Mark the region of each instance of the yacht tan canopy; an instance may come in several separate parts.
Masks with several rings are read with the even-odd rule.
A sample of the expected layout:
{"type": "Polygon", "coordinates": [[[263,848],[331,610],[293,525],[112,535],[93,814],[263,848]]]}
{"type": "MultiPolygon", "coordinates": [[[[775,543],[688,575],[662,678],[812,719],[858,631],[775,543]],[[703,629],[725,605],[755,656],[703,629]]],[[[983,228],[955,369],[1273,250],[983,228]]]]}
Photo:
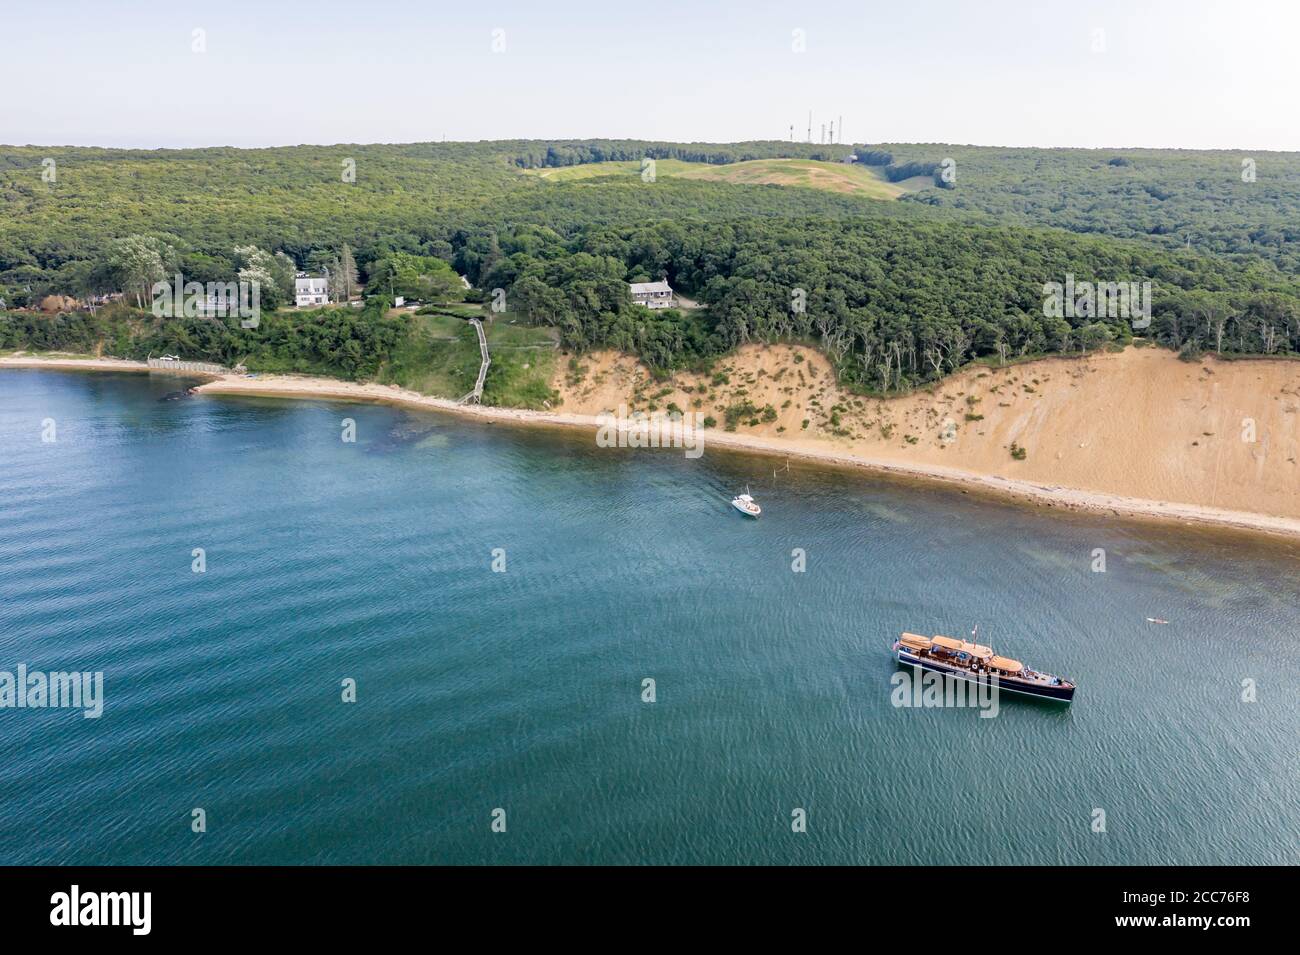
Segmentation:
{"type": "Polygon", "coordinates": [[[955,652],[962,652],[983,660],[987,659],[993,656],[992,648],[966,641],[939,635],[932,637],[932,646],[955,652]]]}
{"type": "Polygon", "coordinates": [[[930,639],[920,635],[904,632],[900,639],[900,644],[909,648],[923,650],[931,648],[932,643],[930,639]]]}
{"type": "Polygon", "coordinates": [[[1005,672],[1017,673],[1024,668],[1022,663],[1013,659],[997,656],[993,656],[989,661],[989,666],[1005,672]]]}

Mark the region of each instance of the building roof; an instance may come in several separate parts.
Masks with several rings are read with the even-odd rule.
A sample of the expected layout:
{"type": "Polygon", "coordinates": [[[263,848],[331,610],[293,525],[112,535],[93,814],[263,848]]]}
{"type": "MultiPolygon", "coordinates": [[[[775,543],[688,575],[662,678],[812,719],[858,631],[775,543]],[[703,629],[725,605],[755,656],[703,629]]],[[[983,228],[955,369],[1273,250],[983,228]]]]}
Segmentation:
{"type": "Polygon", "coordinates": [[[643,283],[629,283],[631,294],[671,293],[672,290],[666,280],[662,281],[643,283]]]}

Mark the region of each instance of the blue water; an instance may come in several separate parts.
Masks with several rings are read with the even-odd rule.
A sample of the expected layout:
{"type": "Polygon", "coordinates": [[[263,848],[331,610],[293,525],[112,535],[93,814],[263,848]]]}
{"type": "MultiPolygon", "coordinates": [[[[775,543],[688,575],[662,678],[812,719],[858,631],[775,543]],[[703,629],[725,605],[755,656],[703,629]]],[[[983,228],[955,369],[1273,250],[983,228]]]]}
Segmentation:
{"type": "Polygon", "coordinates": [[[0,370],[0,667],[104,672],[104,716],[93,720],[67,709],[0,709],[0,863],[1300,863],[1300,548],[1239,537],[1070,516],[791,463],[708,450],[697,462],[670,451],[596,449],[589,435],[515,429],[368,405],[204,397],[161,401],[178,383],[144,376],[0,370]],[[999,713],[892,707],[888,643],[902,629],[963,635],[978,621],[983,643],[1080,683],[1072,708],[1002,697],[999,713]],[[748,482],[766,511],[756,523],[729,510],[727,499],[748,482]],[[342,418],[356,420],[357,443],[340,441],[342,418]],[[805,549],[807,572],[791,572],[792,548],[805,549]],[[791,831],[793,809],[806,810],[807,832],[791,831]],[[206,550],[206,574],[192,572],[193,549],[206,550]],[[207,832],[191,831],[193,809],[206,811],[207,832]],[[657,702],[641,702],[645,678],[656,680],[657,702]],[[1107,572],[1092,572],[1094,548],[1106,550],[1107,572]],[[1242,702],[1242,680],[1256,681],[1257,701],[1242,702]],[[346,678],[357,681],[357,702],[341,701],[346,678]],[[55,420],[57,441],[41,442],[43,420],[55,420]],[[505,809],[506,832],[491,831],[495,808],[505,809]],[[492,572],[495,548],[505,549],[506,572],[492,572]],[[1093,832],[1094,809],[1105,810],[1105,832],[1093,832]]]}

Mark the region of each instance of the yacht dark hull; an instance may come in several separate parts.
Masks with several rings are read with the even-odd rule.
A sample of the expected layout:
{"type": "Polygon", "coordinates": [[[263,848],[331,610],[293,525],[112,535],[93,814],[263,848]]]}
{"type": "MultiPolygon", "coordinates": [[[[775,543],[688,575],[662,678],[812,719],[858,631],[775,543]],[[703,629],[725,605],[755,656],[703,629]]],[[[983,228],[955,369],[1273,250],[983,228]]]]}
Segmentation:
{"type": "MultiPolygon", "coordinates": [[[[999,675],[997,681],[999,692],[1008,692],[1058,702],[1071,703],[1076,688],[1068,683],[1056,686],[1011,676],[999,675]]],[[[899,664],[919,667],[925,670],[950,676],[971,683],[988,682],[988,673],[976,674],[965,668],[948,664],[934,658],[921,658],[895,643],[894,648],[899,664]]]]}

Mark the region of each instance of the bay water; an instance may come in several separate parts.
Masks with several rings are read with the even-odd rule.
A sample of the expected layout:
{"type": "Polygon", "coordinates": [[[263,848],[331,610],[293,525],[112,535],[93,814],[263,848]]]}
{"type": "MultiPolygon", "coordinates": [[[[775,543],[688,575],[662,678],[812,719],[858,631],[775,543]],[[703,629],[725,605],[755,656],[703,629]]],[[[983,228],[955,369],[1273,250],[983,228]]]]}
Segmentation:
{"type": "Polygon", "coordinates": [[[53,708],[0,708],[0,864],[523,863],[1183,864],[1300,862],[1300,546],[1264,539],[1027,508],[938,488],[708,447],[697,461],[676,450],[598,449],[590,433],[506,426],[370,404],[178,395],[184,383],[167,376],[0,370],[0,671],[102,671],[103,715],[53,708]],[[966,636],[977,623],[980,642],[1080,685],[1072,707],[1002,696],[993,719],[974,708],[897,707],[889,643],[903,630],[966,636]],[[728,507],[747,484],[765,511],[755,522],[728,507]]]}

